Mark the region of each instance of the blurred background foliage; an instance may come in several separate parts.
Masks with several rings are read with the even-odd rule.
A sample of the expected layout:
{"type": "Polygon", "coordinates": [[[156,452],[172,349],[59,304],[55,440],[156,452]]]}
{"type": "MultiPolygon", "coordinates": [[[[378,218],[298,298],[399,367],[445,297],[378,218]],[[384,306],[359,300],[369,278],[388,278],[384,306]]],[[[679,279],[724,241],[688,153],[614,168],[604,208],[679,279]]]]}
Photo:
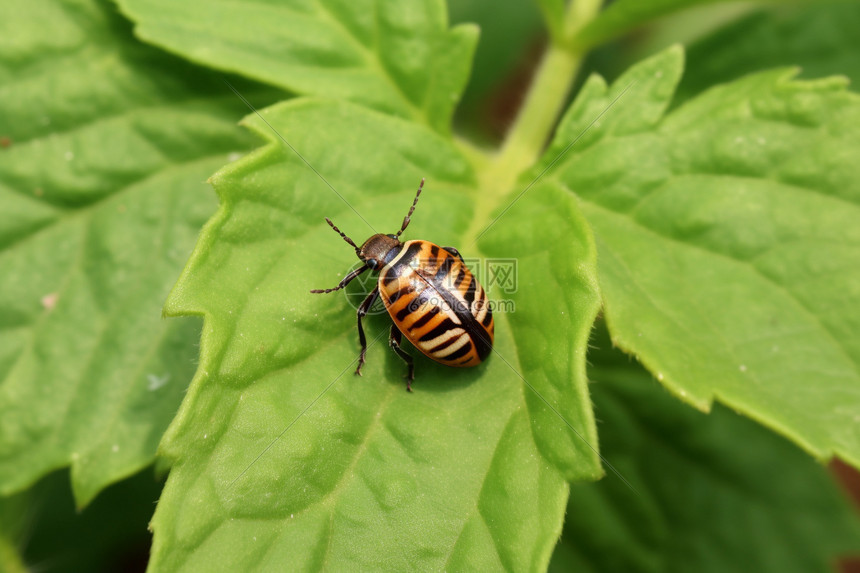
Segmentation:
{"type": "MultiPolygon", "coordinates": [[[[704,6],[657,20],[591,52],[578,82],[593,72],[612,80],[633,63],[673,43],[682,42],[687,49],[687,66],[675,106],[712,85],[756,71],[781,66],[799,66],[804,79],[842,74],[860,82],[860,5],[856,2],[819,2],[782,5],[739,2],[704,6]]],[[[637,415],[660,421],[650,439],[658,462],[703,501],[721,499],[739,512],[744,511],[743,492],[724,492],[719,480],[701,476],[671,452],[685,451],[732,460],[731,452],[721,451],[711,440],[714,432],[729,432],[750,446],[750,451],[735,457],[738,473],[767,474],[797,495],[798,503],[809,503],[811,519],[832,511],[834,530],[857,528],[845,512],[849,506],[819,488],[833,476],[786,441],[720,407],[709,417],[677,404],[665,409],[668,396],[649,379],[650,375],[617,351],[608,350],[608,341],[597,334],[591,376],[604,454],[626,472],[642,471],[645,453],[624,440],[637,415]],[[794,476],[780,474],[767,455],[777,449],[805,470],[794,476]],[[626,407],[642,392],[658,395],[652,410],[634,413],[626,407]]],[[[144,571],[151,539],[147,529],[162,483],[151,467],[103,491],[84,510],[76,511],[66,470],[56,471],[23,493],[0,499],[0,562],[35,571],[144,571]]],[[[690,527],[702,521],[685,522],[685,507],[659,513],[652,505],[671,500],[639,500],[619,505],[618,500],[630,496],[616,480],[574,485],[562,540],[551,566],[551,570],[625,571],[740,570],[744,562],[711,560],[701,547],[671,561],[661,552],[673,543],[687,542],[694,548],[708,533],[690,527]],[[627,526],[642,519],[654,522],[653,536],[637,539],[627,526]],[[591,533],[589,522],[595,518],[614,523],[591,533]],[[619,556],[611,550],[622,543],[638,549],[619,556]],[[684,540],[669,540],[670,531],[685,531],[684,540]]],[[[481,37],[470,82],[456,117],[457,132],[489,146],[499,142],[519,104],[547,39],[537,4],[527,1],[506,4],[503,10],[492,0],[449,1],[451,23],[474,22],[481,27],[481,37]]],[[[785,535],[815,535],[820,540],[822,554],[850,550],[850,541],[815,528],[815,519],[807,523],[786,524],[785,535]]],[[[746,570],[815,569],[822,563],[781,563],[776,553],[763,556],[761,563],[746,562],[746,570]]],[[[735,558],[745,558],[744,547],[762,540],[738,539],[728,532],[723,548],[736,548],[735,558]]],[[[860,561],[843,561],[843,570],[860,571],[860,561]]],[[[757,512],[774,510],[763,504],[745,515],[754,520],[757,512]]],[[[715,517],[714,529],[728,525],[715,517]]],[[[178,69],[188,65],[173,57],[178,69]]]]}

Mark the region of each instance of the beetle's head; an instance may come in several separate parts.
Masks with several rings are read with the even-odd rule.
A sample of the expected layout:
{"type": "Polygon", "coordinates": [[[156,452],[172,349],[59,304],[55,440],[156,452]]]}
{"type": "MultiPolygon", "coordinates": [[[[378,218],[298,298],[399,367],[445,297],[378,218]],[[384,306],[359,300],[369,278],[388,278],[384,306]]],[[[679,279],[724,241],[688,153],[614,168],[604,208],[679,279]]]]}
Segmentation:
{"type": "Polygon", "coordinates": [[[400,230],[395,234],[376,234],[367,239],[360,248],[346,235],[326,217],[325,219],[329,226],[342,237],[344,241],[354,248],[359,259],[371,270],[379,270],[393,258],[403,244],[399,240],[399,236],[406,230],[416,206],[424,184],[424,179],[422,178],[413,203],[403,220],[400,230]]]}
{"type": "Polygon", "coordinates": [[[390,234],[375,234],[365,241],[359,249],[357,253],[359,258],[372,270],[377,270],[381,268],[386,264],[389,254],[394,250],[398,249],[402,244],[398,239],[396,235],[390,234]]]}

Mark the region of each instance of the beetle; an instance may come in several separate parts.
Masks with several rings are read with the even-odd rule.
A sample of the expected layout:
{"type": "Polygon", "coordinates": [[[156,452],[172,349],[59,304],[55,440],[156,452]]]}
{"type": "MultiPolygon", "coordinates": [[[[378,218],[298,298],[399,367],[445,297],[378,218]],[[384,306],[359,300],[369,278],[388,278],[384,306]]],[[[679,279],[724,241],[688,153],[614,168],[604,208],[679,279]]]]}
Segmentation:
{"type": "Polygon", "coordinates": [[[360,375],[365,359],[367,345],[362,320],[380,296],[393,322],[389,336],[389,345],[408,367],[407,390],[411,392],[414,378],[413,358],[401,348],[403,334],[421,352],[437,362],[454,367],[471,367],[482,363],[491,353],[494,336],[494,322],[491,306],[485,291],[468,268],[459,252],[454,247],[441,247],[424,239],[401,242],[399,238],[409,225],[425,183],[422,178],[413,202],[397,234],[374,234],[359,247],[326,217],[327,224],[352,247],[363,264],[345,276],[335,288],[310,290],[317,295],[342,290],[354,279],[367,271],[378,272],[377,284],[357,309],[357,324],[361,349],[355,374],[360,375]]]}

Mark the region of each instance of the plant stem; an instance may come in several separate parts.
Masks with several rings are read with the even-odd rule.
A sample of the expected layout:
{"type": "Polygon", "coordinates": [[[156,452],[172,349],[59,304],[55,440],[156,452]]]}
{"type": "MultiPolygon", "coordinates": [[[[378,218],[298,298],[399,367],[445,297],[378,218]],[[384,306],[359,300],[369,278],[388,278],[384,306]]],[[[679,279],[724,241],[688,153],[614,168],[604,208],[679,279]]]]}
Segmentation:
{"type": "Polygon", "coordinates": [[[557,46],[550,46],[544,55],[522,107],[504,141],[497,158],[500,167],[518,174],[533,163],[542,150],[568,95],[574,77],[581,62],[581,56],[569,52],[564,48],[557,46]]]}
{"type": "Polygon", "coordinates": [[[477,213],[486,215],[473,218],[473,224],[465,235],[466,244],[472,243],[483,229],[485,218],[512,189],[519,175],[535,162],[543,150],[564,105],[586,52],[576,47],[576,34],[599,13],[602,0],[572,0],[565,17],[563,27],[564,37],[556,40],[548,48],[541,61],[522,106],[497,155],[481,174],[477,213]]]}
{"type": "Polygon", "coordinates": [[[517,173],[532,164],[542,150],[566,100],[585,53],[572,47],[576,35],[599,11],[602,0],[572,0],[563,24],[564,38],[550,45],[542,60],[520,111],[505,139],[498,158],[500,164],[516,168],[517,173]]]}
{"type": "Polygon", "coordinates": [[[571,0],[571,4],[565,19],[564,28],[565,36],[564,41],[566,45],[571,46],[575,44],[580,31],[592,21],[596,17],[600,10],[602,5],[602,0],[571,0]]]}

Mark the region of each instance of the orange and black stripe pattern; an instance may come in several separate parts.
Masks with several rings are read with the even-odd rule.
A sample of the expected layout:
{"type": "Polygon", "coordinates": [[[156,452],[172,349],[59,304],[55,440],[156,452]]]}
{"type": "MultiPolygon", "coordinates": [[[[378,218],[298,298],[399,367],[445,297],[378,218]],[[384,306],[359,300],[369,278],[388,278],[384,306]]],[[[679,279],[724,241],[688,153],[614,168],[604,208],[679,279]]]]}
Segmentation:
{"type": "Polygon", "coordinates": [[[494,336],[494,321],[486,292],[460,258],[432,243],[420,240],[406,241],[397,256],[382,268],[379,275],[379,288],[384,304],[397,327],[415,347],[432,359],[449,366],[462,367],[474,366],[483,362],[491,352],[494,336]]]}

